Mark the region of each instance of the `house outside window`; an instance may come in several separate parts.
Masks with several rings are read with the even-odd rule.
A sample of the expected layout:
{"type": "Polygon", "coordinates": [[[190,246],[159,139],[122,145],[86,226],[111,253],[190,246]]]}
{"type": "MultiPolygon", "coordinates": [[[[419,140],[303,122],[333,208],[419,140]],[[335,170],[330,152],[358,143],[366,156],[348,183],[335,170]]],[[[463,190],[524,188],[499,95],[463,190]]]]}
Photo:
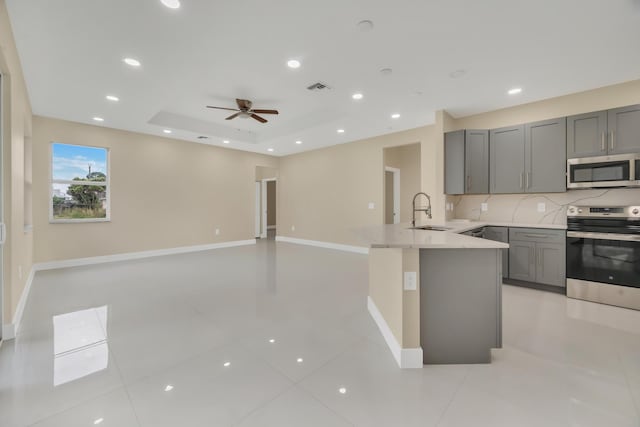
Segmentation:
{"type": "Polygon", "coordinates": [[[51,147],[51,177],[49,215],[50,222],[55,223],[84,222],[98,222],[110,220],[110,208],[108,163],[109,153],[108,148],[74,145],[52,142],[51,147]]]}

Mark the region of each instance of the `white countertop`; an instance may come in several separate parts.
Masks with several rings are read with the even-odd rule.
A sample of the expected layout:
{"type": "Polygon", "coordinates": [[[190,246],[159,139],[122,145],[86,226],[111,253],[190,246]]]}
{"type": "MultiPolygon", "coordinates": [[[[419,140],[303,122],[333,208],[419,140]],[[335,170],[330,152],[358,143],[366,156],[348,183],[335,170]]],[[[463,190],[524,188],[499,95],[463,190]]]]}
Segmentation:
{"type": "Polygon", "coordinates": [[[463,249],[467,248],[476,249],[500,249],[510,247],[507,243],[472,237],[459,234],[466,231],[485,226],[494,226],[561,229],[566,229],[565,225],[549,224],[529,224],[496,222],[458,221],[453,220],[444,224],[432,223],[422,223],[417,225],[430,225],[436,227],[447,227],[447,231],[416,230],[411,228],[411,224],[406,223],[361,227],[353,230],[370,248],[421,248],[444,249],[463,249]]]}

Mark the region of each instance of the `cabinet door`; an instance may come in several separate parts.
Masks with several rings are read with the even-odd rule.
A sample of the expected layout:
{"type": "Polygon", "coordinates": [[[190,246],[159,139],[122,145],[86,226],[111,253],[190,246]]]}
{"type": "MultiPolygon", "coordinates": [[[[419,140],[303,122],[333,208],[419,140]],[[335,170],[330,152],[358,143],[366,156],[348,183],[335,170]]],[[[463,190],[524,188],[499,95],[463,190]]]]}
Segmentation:
{"type": "Polygon", "coordinates": [[[520,193],[524,192],[524,156],[525,152],[524,133],[524,126],[514,126],[490,131],[490,193],[520,193]]]}
{"type": "Polygon", "coordinates": [[[535,256],[535,249],[536,245],[534,242],[518,241],[511,241],[509,251],[509,277],[512,279],[535,282],[536,269],[535,256]]]}
{"type": "Polygon", "coordinates": [[[637,153],[640,152],[640,105],[636,105],[610,110],[608,112],[608,128],[609,132],[608,149],[609,154],[637,153]]]}
{"type": "Polygon", "coordinates": [[[565,250],[565,245],[561,244],[554,244],[536,243],[536,277],[535,281],[538,283],[566,287],[565,260],[566,255],[565,250]]]}
{"type": "MultiPolygon", "coordinates": [[[[509,235],[507,227],[484,227],[484,238],[490,240],[502,242],[507,243],[509,242],[509,235]]],[[[509,277],[509,248],[501,249],[502,253],[502,271],[504,279],[509,277]]]]}
{"type": "Polygon", "coordinates": [[[566,192],[566,117],[555,119],[526,124],[525,129],[525,191],[534,193],[547,192],[566,192]]]}
{"type": "Polygon", "coordinates": [[[445,194],[464,194],[465,186],[465,130],[445,133],[445,194]]]}
{"type": "Polygon", "coordinates": [[[489,135],[488,130],[466,130],[465,135],[465,194],[487,194],[489,191],[489,135]]]}
{"type": "Polygon", "coordinates": [[[607,111],[594,112],[567,117],[567,158],[575,158],[599,156],[607,154],[607,111]]]}

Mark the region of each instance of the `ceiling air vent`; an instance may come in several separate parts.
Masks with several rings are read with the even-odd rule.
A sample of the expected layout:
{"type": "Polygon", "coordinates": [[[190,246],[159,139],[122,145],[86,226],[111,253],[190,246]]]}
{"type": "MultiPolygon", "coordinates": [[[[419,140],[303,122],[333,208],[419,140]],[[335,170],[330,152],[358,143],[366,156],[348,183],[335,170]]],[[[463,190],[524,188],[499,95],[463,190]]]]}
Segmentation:
{"type": "Polygon", "coordinates": [[[330,87],[324,83],[320,82],[317,82],[307,87],[307,89],[312,91],[325,90],[330,89],[330,87]]]}

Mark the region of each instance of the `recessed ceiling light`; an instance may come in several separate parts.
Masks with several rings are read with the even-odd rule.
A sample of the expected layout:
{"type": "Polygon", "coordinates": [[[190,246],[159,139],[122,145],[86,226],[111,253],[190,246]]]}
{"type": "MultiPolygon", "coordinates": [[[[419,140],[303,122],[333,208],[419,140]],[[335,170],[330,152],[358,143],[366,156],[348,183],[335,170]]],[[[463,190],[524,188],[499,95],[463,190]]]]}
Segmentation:
{"type": "Polygon", "coordinates": [[[276,341],[276,340],[272,338],[273,339],[269,339],[269,343],[275,343],[276,341]]]}
{"type": "Polygon", "coordinates": [[[300,61],[293,59],[292,59],[287,62],[287,66],[291,68],[296,69],[300,67],[301,65],[300,61]]]}
{"type": "Polygon", "coordinates": [[[396,119],[400,118],[400,114],[399,113],[395,113],[391,115],[391,117],[392,119],[396,119]]]}
{"type": "Polygon", "coordinates": [[[119,98],[116,96],[112,95],[108,95],[107,94],[106,99],[110,101],[117,102],[119,101],[119,98]]]}
{"type": "Polygon", "coordinates": [[[355,100],[361,100],[363,98],[363,94],[361,93],[356,93],[352,95],[352,98],[355,100]]]}
{"type": "Polygon", "coordinates": [[[340,394],[346,394],[347,390],[345,387],[340,387],[342,388],[338,388],[340,389],[338,390],[340,394]]]}
{"type": "Polygon", "coordinates": [[[103,422],[104,420],[104,418],[99,418],[95,420],[94,421],[94,425],[97,425],[103,422]]]}
{"type": "Polygon", "coordinates": [[[97,122],[104,122],[104,118],[100,117],[93,117],[93,120],[97,122]]]}
{"type": "Polygon", "coordinates": [[[165,129],[162,131],[166,134],[171,134],[172,132],[172,130],[166,129],[165,129]]]}
{"type": "Polygon", "coordinates": [[[164,389],[165,393],[166,392],[173,390],[174,387],[171,385],[167,385],[164,389]]]}
{"type": "Polygon", "coordinates": [[[357,27],[360,31],[365,32],[371,31],[374,27],[374,25],[372,21],[368,20],[362,20],[364,21],[360,21],[357,25],[357,27]]]}
{"type": "Polygon", "coordinates": [[[509,95],[514,95],[518,94],[522,92],[522,88],[516,87],[518,88],[513,88],[507,91],[509,95]]]}
{"type": "Polygon", "coordinates": [[[229,144],[229,140],[223,140],[224,145],[225,144],[229,144]]]}
{"type": "Polygon", "coordinates": [[[228,362],[224,362],[223,366],[225,367],[229,367],[231,364],[231,363],[227,361],[228,362]]]}
{"type": "Polygon", "coordinates": [[[179,0],[161,0],[162,4],[169,8],[173,9],[177,9],[180,8],[181,5],[179,0]]]}
{"type": "Polygon", "coordinates": [[[338,133],[342,134],[343,133],[346,131],[343,129],[338,129],[337,132],[338,133]]]}
{"type": "Polygon", "coordinates": [[[268,148],[267,150],[268,152],[272,152],[275,150],[272,148],[268,148]]]}
{"type": "Polygon", "coordinates": [[[465,74],[466,76],[467,71],[463,69],[459,69],[454,71],[449,74],[450,78],[455,79],[457,79],[463,77],[465,74]]]}
{"type": "Polygon", "coordinates": [[[303,362],[303,358],[297,358],[297,363],[302,363],[303,362]]]}
{"type": "Polygon", "coordinates": [[[141,65],[140,61],[136,59],[132,58],[124,58],[123,61],[124,62],[128,65],[134,67],[140,67],[141,65]]]}
{"type": "Polygon", "coordinates": [[[299,145],[302,144],[302,141],[298,140],[294,142],[299,145]]]}

